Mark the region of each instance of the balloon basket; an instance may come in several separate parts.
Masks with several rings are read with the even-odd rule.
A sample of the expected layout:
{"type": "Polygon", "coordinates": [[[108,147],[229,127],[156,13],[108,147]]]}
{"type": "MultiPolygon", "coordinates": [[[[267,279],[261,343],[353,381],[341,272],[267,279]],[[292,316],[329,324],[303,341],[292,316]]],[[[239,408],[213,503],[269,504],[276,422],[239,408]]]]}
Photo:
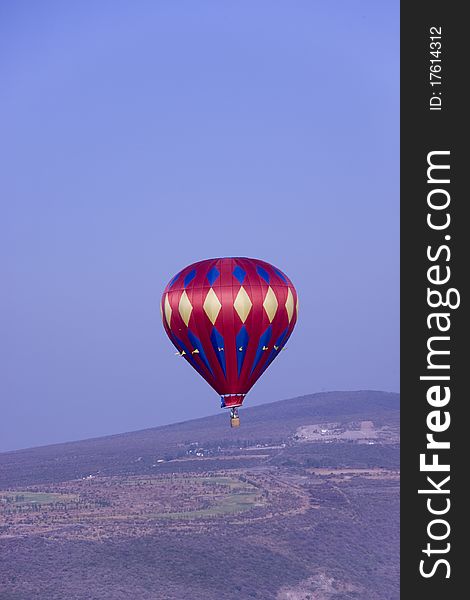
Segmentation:
{"type": "Polygon", "coordinates": [[[238,417],[231,417],[230,420],[230,424],[231,428],[236,428],[240,426],[240,418],[238,417]]]}
{"type": "Polygon", "coordinates": [[[240,426],[240,420],[237,407],[232,407],[230,411],[230,425],[233,429],[240,426]]]}

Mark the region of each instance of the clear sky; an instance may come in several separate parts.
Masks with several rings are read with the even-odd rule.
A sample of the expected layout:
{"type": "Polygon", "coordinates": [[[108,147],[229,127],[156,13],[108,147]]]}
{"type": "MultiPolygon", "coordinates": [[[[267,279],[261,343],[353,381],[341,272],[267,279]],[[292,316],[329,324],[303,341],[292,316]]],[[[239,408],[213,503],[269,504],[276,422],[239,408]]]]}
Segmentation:
{"type": "Polygon", "coordinates": [[[61,2],[18,1],[0,3],[0,282],[0,451],[144,428],[218,412],[218,395],[178,356],[160,325],[159,297],[169,278],[188,263],[216,256],[251,256],[272,262],[288,274],[298,289],[300,301],[299,323],[285,351],[250,392],[246,406],[324,390],[378,389],[399,390],[399,5],[397,0],[199,1],[149,0],[61,2]]]}

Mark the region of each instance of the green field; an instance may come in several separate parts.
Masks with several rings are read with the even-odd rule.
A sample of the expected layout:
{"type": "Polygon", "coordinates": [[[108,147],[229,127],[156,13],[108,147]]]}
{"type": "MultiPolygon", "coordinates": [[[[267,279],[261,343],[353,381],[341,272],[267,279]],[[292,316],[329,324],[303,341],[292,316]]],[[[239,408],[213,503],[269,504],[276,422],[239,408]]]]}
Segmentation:
{"type": "Polygon", "coordinates": [[[13,506],[22,506],[34,504],[39,505],[44,505],[53,504],[57,502],[72,502],[78,500],[78,496],[73,494],[64,494],[40,492],[34,492],[17,490],[15,491],[0,491],[0,503],[4,503],[13,506]]]}
{"type": "Polygon", "coordinates": [[[191,519],[218,516],[226,514],[233,514],[246,511],[254,507],[257,502],[260,502],[259,492],[255,486],[227,477],[209,477],[205,478],[189,478],[193,481],[204,484],[219,485],[229,488],[229,495],[223,497],[215,500],[214,504],[208,508],[185,512],[164,512],[152,515],[157,518],[170,519],[191,519]]]}

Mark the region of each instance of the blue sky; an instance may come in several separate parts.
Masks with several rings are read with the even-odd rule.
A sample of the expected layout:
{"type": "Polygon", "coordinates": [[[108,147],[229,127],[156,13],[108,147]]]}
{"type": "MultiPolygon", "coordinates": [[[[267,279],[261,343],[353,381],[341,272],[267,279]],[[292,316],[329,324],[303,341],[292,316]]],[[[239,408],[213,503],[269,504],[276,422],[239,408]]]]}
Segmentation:
{"type": "Polygon", "coordinates": [[[149,427],[214,413],[220,405],[215,392],[177,356],[160,325],[159,296],[170,277],[188,263],[216,256],[250,256],[267,260],[287,272],[301,296],[299,322],[286,351],[248,394],[247,406],[322,390],[399,389],[399,6],[397,1],[249,1],[21,2],[0,5],[0,161],[0,274],[2,285],[0,300],[0,451],[149,427]]]}

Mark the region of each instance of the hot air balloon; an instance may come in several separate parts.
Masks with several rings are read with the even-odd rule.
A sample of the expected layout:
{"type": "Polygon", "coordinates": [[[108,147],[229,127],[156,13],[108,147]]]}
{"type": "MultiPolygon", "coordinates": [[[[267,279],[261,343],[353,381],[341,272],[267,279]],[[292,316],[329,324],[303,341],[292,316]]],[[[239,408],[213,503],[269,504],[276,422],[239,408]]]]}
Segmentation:
{"type": "Polygon", "coordinates": [[[297,293],[290,279],[279,269],[264,261],[250,258],[213,258],[189,265],[172,278],[164,290],[161,301],[162,318],[165,331],[181,356],[220,394],[222,408],[230,408],[230,422],[232,427],[240,426],[238,410],[249,390],[281,351],[292,333],[297,320],[298,304],[297,293]]]}

